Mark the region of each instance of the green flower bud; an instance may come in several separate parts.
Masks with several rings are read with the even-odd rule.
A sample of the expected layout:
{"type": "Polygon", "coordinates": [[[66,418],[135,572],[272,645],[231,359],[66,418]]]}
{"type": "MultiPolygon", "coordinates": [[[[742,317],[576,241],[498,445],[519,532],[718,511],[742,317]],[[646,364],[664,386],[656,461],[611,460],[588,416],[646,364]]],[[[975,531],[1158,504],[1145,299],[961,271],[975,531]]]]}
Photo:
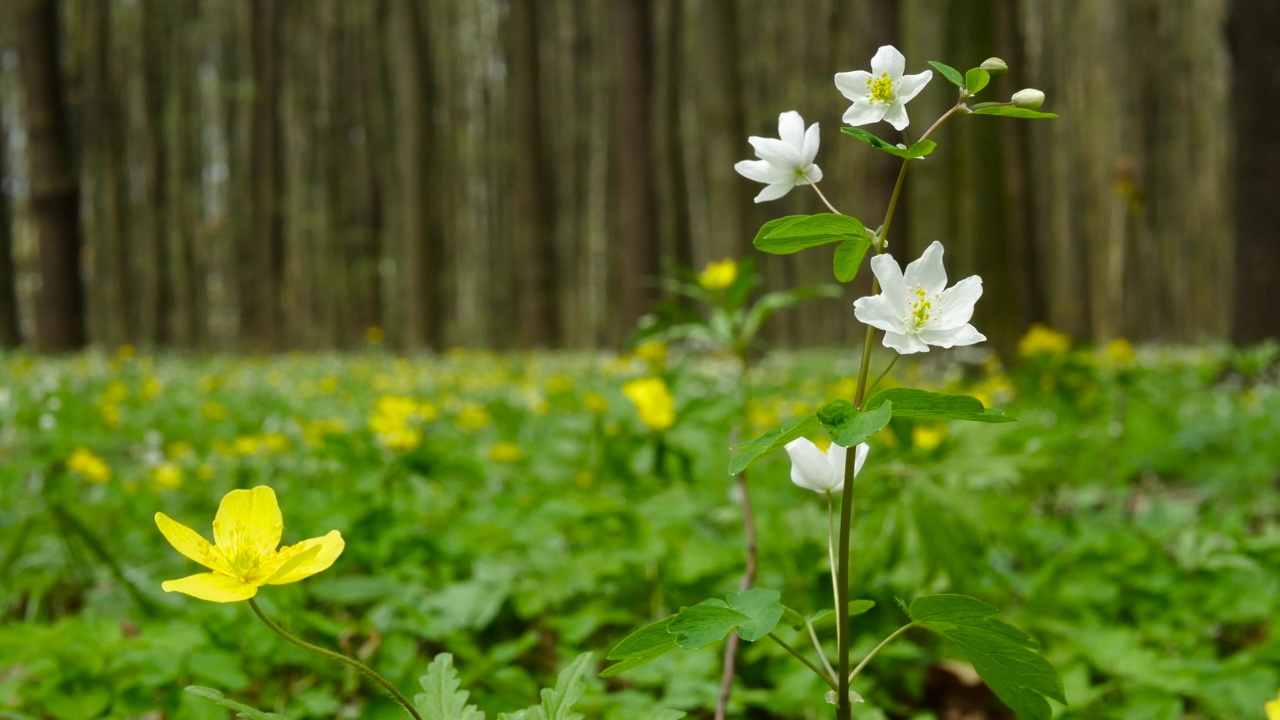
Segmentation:
{"type": "Polygon", "coordinates": [[[1014,93],[1011,100],[1016,107],[1035,110],[1039,108],[1045,100],[1045,95],[1042,91],[1032,88],[1027,88],[1014,93]]]}
{"type": "Polygon", "coordinates": [[[1003,59],[996,57],[991,57],[981,63],[979,67],[987,72],[993,81],[1003,75],[1008,71],[1008,67],[1006,63],[1003,59]]]}

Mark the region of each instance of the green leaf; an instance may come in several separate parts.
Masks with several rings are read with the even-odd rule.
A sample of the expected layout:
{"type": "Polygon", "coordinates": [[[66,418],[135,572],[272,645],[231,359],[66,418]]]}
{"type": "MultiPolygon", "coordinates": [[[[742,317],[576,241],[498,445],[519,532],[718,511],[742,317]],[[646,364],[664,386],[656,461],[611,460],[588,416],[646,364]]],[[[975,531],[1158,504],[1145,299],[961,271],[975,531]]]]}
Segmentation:
{"type": "Polygon", "coordinates": [[[997,611],[989,605],[970,597],[959,595],[936,595],[921,597],[912,602],[908,611],[913,620],[921,626],[946,637],[958,645],[988,687],[1020,717],[1029,720],[1049,720],[1052,711],[1045,698],[1051,698],[1065,705],[1066,700],[1062,683],[1052,665],[1036,652],[1038,646],[1034,640],[1017,629],[994,618],[997,611]]]}
{"type": "Polygon", "coordinates": [[[638,630],[622,640],[608,655],[607,660],[621,660],[600,673],[601,677],[613,677],[627,670],[647,663],[679,647],[675,635],[668,632],[667,627],[675,615],[653,623],[638,630]]]}
{"type": "Polygon", "coordinates": [[[835,400],[817,411],[818,420],[829,433],[833,443],[847,448],[856,446],[886,426],[894,415],[891,401],[885,401],[874,409],[867,412],[860,412],[851,404],[843,400],[835,400]]]}
{"type": "Polygon", "coordinates": [[[912,159],[929,155],[936,147],[936,143],[931,140],[924,140],[917,142],[906,148],[902,148],[887,142],[869,132],[857,127],[843,127],[840,132],[854,137],[877,149],[903,159],[912,159]]]}
{"type": "Polygon", "coordinates": [[[784,612],[779,593],[773,590],[757,588],[738,593],[730,593],[727,597],[729,607],[751,619],[747,622],[741,623],[737,628],[738,635],[750,642],[754,642],[766,636],[775,629],[784,612]]]}
{"type": "Polygon", "coordinates": [[[730,462],[729,475],[736,475],[793,440],[817,430],[822,425],[814,413],[790,420],[780,428],[774,428],[757,438],[735,446],[731,449],[740,451],[730,462]]]}
{"type": "Polygon", "coordinates": [[[985,408],[978,399],[968,396],[938,393],[908,388],[889,388],[876,393],[865,404],[868,414],[887,403],[892,403],[892,415],[896,417],[962,420],[992,423],[1014,422],[1016,418],[1004,415],[1001,411],[985,408]]]}
{"type": "Polygon", "coordinates": [[[1052,118],[1057,118],[1058,114],[1042,112],[1025,108],[1021,108],[1005,105],[993,105],[995,106],[976,107],[972,110],[972,114],[997,116],[1029,119],[1052,118]]]}
{"type": "Polygon", "coordinates": [[[413,701],[425,720],[483,720],[485,714],[477,710],[475,706],[466,704],[470,693],[459,689],[461,683],[453,666],[453,658],[450,653],[437,654],[428,667],[427,674],[421,677],[419,681],[425,692],[417,694],[413,701]]]}
{"type": "Polygon", "coordinates": [[[752,621],[752,618],[731,608],[723,600],[711,599],[683,609],[670,622],[667,628],[669,632],[675,635],[677,643],[682,649],[699,649],[722,639],[730,632],[742,624],[752,621]]]}
{"type": "Polygon", "coordinates": [[[193,695],[207,699],[223,707],[236,712],[237,717],[249,720],[289,720],[284,716],[279,714],[260,711],[225,697],[220,691],[210,688],[198,686],[187,686],[184,691],[193,695]]]}
{"type": "Polygon", "coordinates": [[[965,85],[968,95],[975,95],[983,89],[989,84],[990,76],[988,72],[980,68],[974,68],[967,71],[965,78],[965,85]]]}
{"type": "MultiPolygon", "coordinates": [[[[784,608],[782,622],[796,629],[804,629],[806,618],[790,608],[784,608]]],[[[860,615],[865,613],[875,606],[875,602],[871,600],[860,599],[849,601],[848,605],[850,617],[860,615]]],[[[826,609],[809,615],[807,621],[817,627],[826,619],[834,617],[835,609],[826,609]]]]}
{"type": "Polygon", "coordinates": [[[654,718],[654,720],[679,720],[688,716],[686,713],[681,711],[667,709],[659,712],[654,718]]]}
{"type": "Polygon", "coordinates": [[[542,705],[541,704],[542,716],[546,720],[583,720],[584,715],[573,711],[573,706],[581,699],[586,689],[586,675],[591,666],[592,653],[588,652],[580,655],[558,675],[555,687],[551,689],[543,689],[541,693],[542,705]]]}
{"type": "Polygon", "coordinates": [[[753,242],[757,249],[770,254],[790,254],[805,249],[844,240],[866,236],[866,229],[860,221],[850,216],[828,213],[811,215],[790,216],[769,221],[761,227],[753,242]]]}
{"type": "Polygon", "coordinates": [[[866,253],[870,246],[870,241],[866,236],[846,239],[837,246],[834,256],[834,275],[839,282],[846,283],[851,281],[856,277],[866,253]]]}
{"type": "Polygon", "coordinates": [[[965,88],[965,79],[957,69],[943,63],[936,61],[928,61],[928,64],[936,69],[948,80],[961,89],[965,88]]]}

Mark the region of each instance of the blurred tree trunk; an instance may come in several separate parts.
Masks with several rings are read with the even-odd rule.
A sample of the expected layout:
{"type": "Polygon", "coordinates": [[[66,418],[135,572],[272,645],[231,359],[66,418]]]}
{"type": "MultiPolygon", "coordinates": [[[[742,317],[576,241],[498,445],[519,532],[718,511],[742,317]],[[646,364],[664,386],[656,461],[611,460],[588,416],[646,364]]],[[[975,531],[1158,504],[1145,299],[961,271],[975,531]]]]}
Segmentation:
{"type": "Polygon", "coordinates": [[[284,242],[282,146],[280,134],[279,100],[281,88],[282,32],[283,2],[279,0],[248,0],[251,16],[253,93],[251,107],[248,184],[250,201],[248,229],[241,245],[239,291],[242,343],[256,349],[267,349],[281,344],[280,304],[283,281],[284,242]]]}
{"type": "Polygon", "coordinates": [[[176,120],[170,97],[177,82],[171,24],[171,3],[167,0],[141,0],[141,43],[143,47],[144,68],[142,81],[144,104],[143,120],[146,134],[145,157],[145,193],[148,205],[145,230],[135,238],[139,271],[138,296],[138,336],[142,342],[155,345],[168,343],[166,315],[169,304],[167,269],[170,194],[167,155],[172,127],[176,120]]]}
{"type": "Polygon", "coordinates": [[[665,242],[663,251],[681,265],[692,268],[695,264],[693,243],[689,228],[689,200],[684,168],[685,152],[681,120],[683,77],[687,68],[683,60],[683,2],[679,0],[658,0],[658,31],[654,39],[657,49],[654,55],[656,75],[654,101],[657,174],[658,211],[661,237],[665,242]]]}
{"type": "MultiPolygon", "coordinates": [[[[706,175],[706,194],[708,245],[704,257],[712,261],[727,257],[742,258],[753,252],[751,243],[755,233],[750,225],[753,217],[750,188],[733,169],[735,162],[749,156],[748,135],[744,121],[742,73],[740,67],[738,0],[701,0],[697,9],[695,25],[692,29],[693,43],[700,51],[694,72],[700,73],[697,94],[699,101],[699,122],[705,145],[703,159],[706,175]]],[[[769,133],[776,130],[776,121],[769,133]]]]}
{"type": "Polygon", "coordinates": [[[30,210],[39,248],[40,291],[36,303],[35,349],[43,353],[65,352],[83,347],[86,341],[84,290],[81,277],[81,238],[78,177],[74,166],[67,115],[63,103],[59,45],[58,6],[55,0],[23,0],[18,7],[17,29],[20,79],[25,95],[24,112],[29,146],[30,210]]]}
{"type": "Polygon", "coordinates": [[[1232,90],[1235,136],[1234,208],[1236,248],[1232,339],[1239,344],[1255,343],[1270,338],[1280,338],[1280,314],[1276,309],[1276,298],[1280,288],[1280,228],[1275,221],[1276,190],[1280,185],[1280,138],[1276,133],[1276,119],[1280,114],[1280,4],[1272,0],[1234,0],[1228,25],[1233,67],[1232,90]]]}
{"type": "Polygon", "coordinates": [[[381,4],[365,7],[364,23],[357,41],[357,55],[351,80],[355,84],[358,106],[361,140],[357,162],[358,186],[363,194],[366,219],[355,247],[351,248],[352,279],[358,304],[355,310],[356,329],[363,333],[373,327],[383,327],[384,321],[381,268],[383,233],[385,224],[382,173],[380,164],[388,145],[384,131],[385,120],[384,63],[379,49],[385,15],[381,4]]]}
{"type": "Polygon", "coordinates": [[[552,199],[550,193],[552,182],[543,146],[542,113],[540,93],[539,24],[537,0],[512,0],[509,7],[509,90],[508,101],[513,139],[514,195],[513,237],[517,262],[516,272],[519,291],[517,306],[520,341],[524,347],[553,347],[559,342],[560,330],[556,270],[551,217],[552,199]]]}
{"type": "Polygon", "coordinates": [[[9,178],[8,171],[9,165],[7,137],[0,133],[0,349],[10,349],[20,346],[22,342],[21,329],[19,321],[15,266],[13,255],[13,215],[12,194],[4,188],[12,184],[4,182],[9,178]]]}
{"type": "Polygon", "coordinates": [[[622,263],[618,276],[620,297],[619,316],[613,324],[613,341],[616,346],[623,343],[640,318],[652,309],[658,294],[654,283],[659,273],[659,246],[654,231],[654,162],[651,151],[652,71],[651,9],[649,0],[615,0],[614,5],[617,98],[615,102],[615,145],[618,173],[616,229],[617,259],[622,263]]]}
{"type": "Polygon", "coordinates": [[[197,345],[199,306],[197,287],[201,284],[194,254],[194,246],[201,234],[201,178],[204,160],[201,150],[203,121],[200,112],[197,79],[200,75],[199,41],[202,22],[199,3],[189,0],[166,0],[176,15],[185,20],[169,27],[166,51],[170,76],[168,103],[170,112],[164,123],[164,169],[168,176],[160,179],[168,188],[168,206],[161,240],[164,264],[155,269],[162,275],[159,282],[164,289],[165,306],[160,308],[161,334],[173,347],[188,348],[197,345]]]}

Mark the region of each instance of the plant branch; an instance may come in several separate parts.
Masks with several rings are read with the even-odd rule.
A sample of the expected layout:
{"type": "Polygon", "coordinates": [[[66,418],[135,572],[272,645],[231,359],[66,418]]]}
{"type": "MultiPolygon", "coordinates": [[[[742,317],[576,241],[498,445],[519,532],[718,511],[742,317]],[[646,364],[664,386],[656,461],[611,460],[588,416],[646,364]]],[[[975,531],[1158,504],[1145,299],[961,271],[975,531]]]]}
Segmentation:
{"type": "Polygon", "coordinates": [[[835,679],[835,671],[832,667],[825,653],[817,636],[816,631],[811,621],[806,618],[805,622],[808,633],[812,643],[821,660],[823,665],[830,676],[835,679]]]}
{"type": "Polygon", "coordinates": [[[841,214],[828,200],[826,197],[818,187],[816,183],[806,175],[804,177],[809,183],[829,210],[835,214],[841,214]]]}
{"type": "Polygon", "coordinates": [[[848,682],[851,684],[853,680],[872,659],[886,646],[893,640],[911,628],[915,626],[915,621],[900,628],[886,638],[868,653],[868,655],[856,666],[848,678],[848,682]]]}
{"type": "Polygon", "coordinates": [[[892,359],[882,372],[871,382],[867,390],[867,393],[872,392],[878,384],[894,367],[901,356],[900,354],[895,353],[892,359]]]}
{"type": "Polygon", "coordinates": [[[775,633],[770,632],[767,636],[796,658],[817,675],[829,686],[833,689],[837,689],[835,680],[825,674],[822,669],[807,658],[797,650],[784,641],[775,633]]]}
{"type": "MultiPolygon", "coordinates": [[[[750,495],[747,472],[744,470],[737,475],[737,480],[743,513],[745,548],[745,564],[744,573],[740,583],[740,592],[753,588],[757,569],[758,548],[753,509],[750,495]]],[[[736,671],[736,656],[740,643],[740,637],[734,632],[728,639],[725,650],[722,677],[715,714],[715,720],[725,720],[736,671]]],[[[737,445],[741,432],[740,427],[735,426],[731,432],[730,445],[737,445]]]]}

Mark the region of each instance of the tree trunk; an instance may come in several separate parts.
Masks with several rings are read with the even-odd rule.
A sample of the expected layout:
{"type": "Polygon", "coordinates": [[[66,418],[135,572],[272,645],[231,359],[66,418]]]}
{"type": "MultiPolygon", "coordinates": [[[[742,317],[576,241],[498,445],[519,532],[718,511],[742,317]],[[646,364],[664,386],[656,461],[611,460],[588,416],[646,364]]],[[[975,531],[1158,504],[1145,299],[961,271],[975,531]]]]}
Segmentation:
{"type": "Polygon", "coordinates": [[[58,12],[56,0],[26,0],[20,5],[17,24],[20,77],[25,95],[25,116],[29,147],[30,209],[39,249],[40,291],[37,298],[35,348],[40,353],[56,353],[80,349],[86,342],[84,291],[81,278],[79,192],[78,178],[73,164],[68,121],[63,101],[60,67],[58,12]]]}
{"type": "Polygon", "coordinates": [[[282,210],[283,182],[279,112],[282,20],[284,4],[279,0],[248,0],[251,16],[253,97],[251,105],[249,167],[248,178],[250,203],[248,229],[241,245],[239,293],[242,343],[259,350],[278,347],[280,339],[280,299],[283,280],[284,248],[284,220],[282,210]]]}
{"type": "MultiPolygon", "coordinates": [[[[753,252],[751,245],[755,228],[749,227],[755,215],[752,211],[752,188],[733,169],[735,162],[751,156],[743,109],[743,88],[738,39],[738,0],[701,0],[694,32],[695,47],[700,48],[700,55],[695,67],[701,74],[698,92],[700,127],[706,130],[703,160],[707,174],[706,193],[708,245],[704,259],[715,260],[727,257],[742,258],[753,252]]],[[[752,128],[768,136],[776,130],[776,122],[771,128],[752,128]]]]}
{"type": "Polygon", "coordinates": [[[4,190],[9,165],[8,160],[8,144],[6,140],[0,140],[0,349],[11,349],[21,345],[22,341],[16,292],[16,276],[13,255],[13,217],[11,195],[4,190]]]}
{"type": "Polygon", "coordinates": [[[524,347],[554,347],[560,335],[556,272],[551,215],[551,180],[544,152],[540,102],[538,0],[511,0],[509,23],[509,88],[508,107],[511,113],[514,160],[514,201],[513,232],[517,265],[519,335],[524,347]]]}
{"type": "Polygon", "coordinates": [[[1275,301],[1280,282],[1280,229],[1275,222],[1275,188],[1280,185],[1280,140],[1275,131],[1276,117],[1280,116],[1280,54],[1280,4],[1270,0],[1235,0],[1231,5],[1231,14],[1228,25],[1233,67],[1232,91],[1236,144],[1234,157],[1235,163],[1234,211],[1236,248],[1232,339],[1239,344],[1255,343],[1270,338],[1280,338],[1280,313],[1276,312],[1275,301]]]}

